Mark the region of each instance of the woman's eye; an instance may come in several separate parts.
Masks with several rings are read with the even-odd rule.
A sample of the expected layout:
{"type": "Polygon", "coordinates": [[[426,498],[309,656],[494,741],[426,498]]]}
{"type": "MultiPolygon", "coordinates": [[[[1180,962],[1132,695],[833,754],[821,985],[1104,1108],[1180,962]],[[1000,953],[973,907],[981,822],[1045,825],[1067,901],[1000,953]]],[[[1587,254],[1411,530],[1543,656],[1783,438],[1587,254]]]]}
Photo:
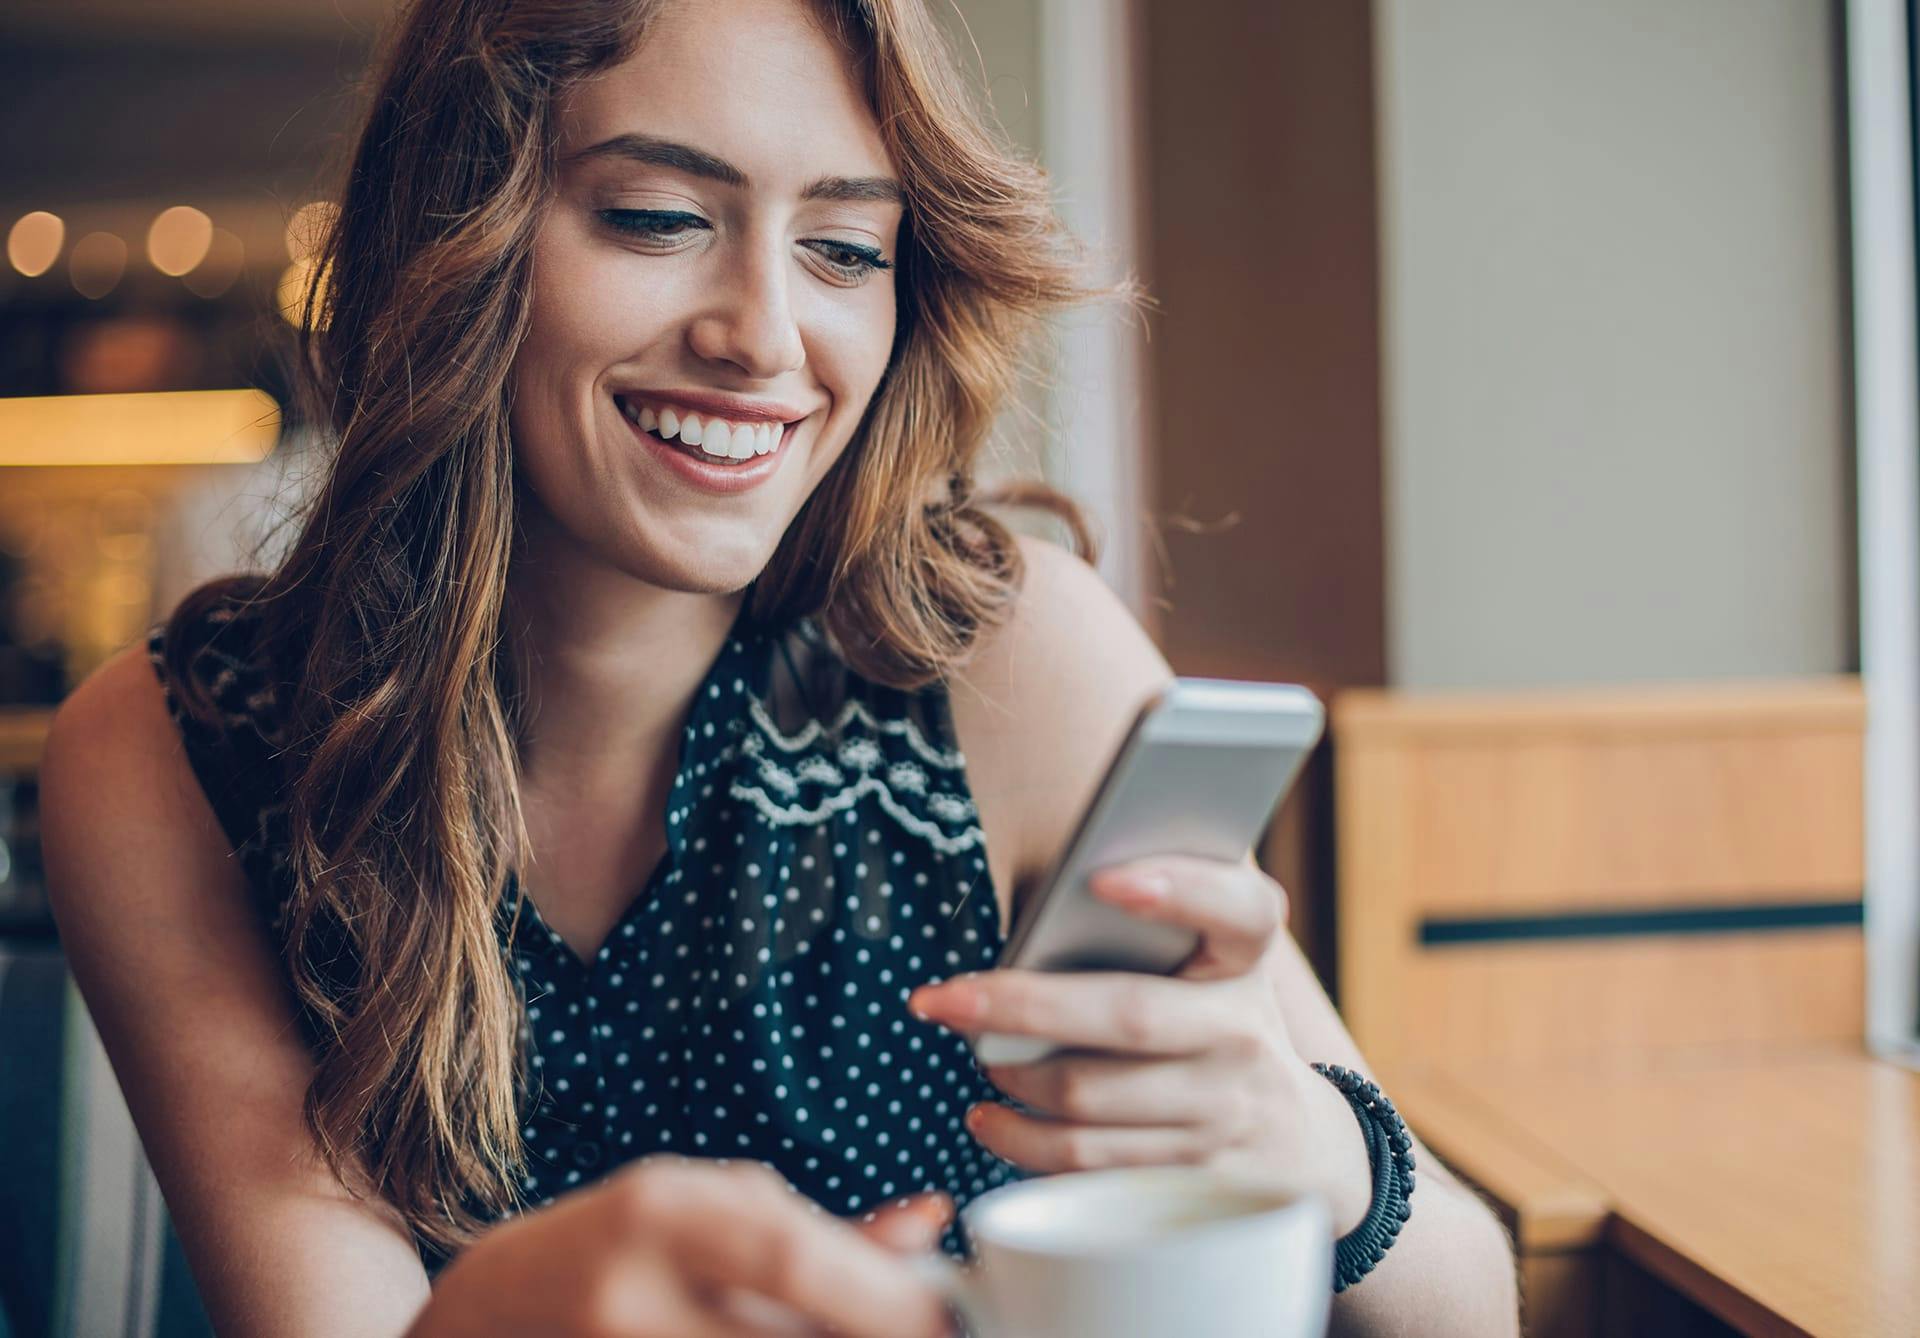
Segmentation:
{"type": "MultiPolygon", "coordinates": [[[[712,226],[698,215],[676,211],[606,209],[599,211],[601,218],[617,232],[647,240],[668,242],[712,226]]],[[[878,250],[856,244],[827,240],[813,240],[806,243],[840,279],[863,280],[873,272],[893,268],[878,250]]]]}
{"type": "Polygon", "coordinates": [[[843,278],[862,279],[873,272],[892,268],[891,262],[885,260],[877,250],[848,243],[825,241],[807,243],[843,278]]]}
{"type": "Polygon", "coordinates": [[[601,218],[616,230],[630,235],[661,240],[671,240],[685,235],[689,231],[707,226],[705,219],[685,212],[608,209],[600,211],[601,218]]]}

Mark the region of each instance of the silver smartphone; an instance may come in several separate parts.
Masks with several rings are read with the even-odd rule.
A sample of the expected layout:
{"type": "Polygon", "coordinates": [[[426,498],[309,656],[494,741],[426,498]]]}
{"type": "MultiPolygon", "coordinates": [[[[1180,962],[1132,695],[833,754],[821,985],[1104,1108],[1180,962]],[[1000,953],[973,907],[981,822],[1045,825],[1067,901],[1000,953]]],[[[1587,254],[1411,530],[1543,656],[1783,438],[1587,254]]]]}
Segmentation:
{"type": "MultiPolygon", "coordinates": [[[[1000,966],[1045,971],[1116,970],[1167,975],[1197,948],[1197,934],[1187,929],[1143,920],[1091,896],[1087,879],[1099,869],[1148,856],[1174,854],[1229,861],[1243,860],[1287,793],[1324,729],[1324,708],[1311,691],[1301,686],[1186,678],[1174,680],[1144,705],[1045,884],[1024,905],[1003,953],[1000,966]]],[[[971,1038],[981,1064],[1025,1063],[1047,1056],[1054,1046],[1041,1039],[987,1034],[971,1038]]]]}

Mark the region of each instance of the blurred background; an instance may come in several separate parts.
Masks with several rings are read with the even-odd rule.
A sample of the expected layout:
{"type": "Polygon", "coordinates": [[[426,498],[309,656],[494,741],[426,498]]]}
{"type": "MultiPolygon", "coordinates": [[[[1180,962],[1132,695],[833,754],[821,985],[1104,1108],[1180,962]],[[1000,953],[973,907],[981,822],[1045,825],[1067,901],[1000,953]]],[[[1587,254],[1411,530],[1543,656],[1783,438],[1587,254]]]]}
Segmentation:
{"type": "MultiPolygon", "coordinates": [[[[1695,1295],[1655,1263],[1607,1245],[1639,1182],[1583,1160],[1593,1129],[1486,1130],[1463,1111],[1461,1072],[1579,1058],[1637,1073],[1673,1055],[1901,1051],[1916,1034],[1916,673],[1911,45],[1906,4],[1872,0],[962,0],[938,5],[964,68],[1010,137],[1054,173],[1061,211],[1115,271],[1136,270],[1160,307],[1143,325],[1097,310],[1062,321],[1041,356],[1051,375],[1000,425],[994,471],[1041,471],[1089,505],[1105,541],[1100,565],[1182,673],[1306,682],[1335,706],[1330,738],[1260,852],[1292,895],[1292,928],[1376,1063],[1424,1097],[1425,1136],[1494,1198],[1521,1246],[1535,1332],[1759,1331],[1756,1305],[1805,1325],[1760,1267],[1695,1295]],[[1518,1142],[1545,1149],[1556,1204],[1589,1203],[1578,1229],[1526,1198],[1540,1174],[1473,1151],[1518,1142]]],[[[294,293],[388,0],[8,0],[0,20],[0,808],[0,1335],[199,1333],[205,1322],[93,1036],[67,986],[38,875],[32,771],[48,709],[206,576],[263,560],[323,447],[285,403],[294,293]]],[[[1896,1085],[1874,1137],[1911,1140],[1894,1189],[1920,1200],[1918,1099],[1896,1085]]],[[[1874,1201],[1879,1223],[1920,1242],[1914,1212],[1874,1201]]]]}

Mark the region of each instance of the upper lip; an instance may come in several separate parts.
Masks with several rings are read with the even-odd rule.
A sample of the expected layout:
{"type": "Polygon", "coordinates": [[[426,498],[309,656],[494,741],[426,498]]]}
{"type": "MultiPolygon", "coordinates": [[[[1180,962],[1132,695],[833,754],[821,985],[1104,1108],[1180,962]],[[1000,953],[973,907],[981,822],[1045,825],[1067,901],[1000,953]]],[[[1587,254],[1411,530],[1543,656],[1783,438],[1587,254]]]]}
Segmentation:
{"type": "Polygon", "coordinates": [[[727,421],[742,422],[793,422],[806,417],[809,411],[791,406],[712,391],[627,389],[614,392],[620,397],[635,401],[669,405],[698,411],[727,421]]]}

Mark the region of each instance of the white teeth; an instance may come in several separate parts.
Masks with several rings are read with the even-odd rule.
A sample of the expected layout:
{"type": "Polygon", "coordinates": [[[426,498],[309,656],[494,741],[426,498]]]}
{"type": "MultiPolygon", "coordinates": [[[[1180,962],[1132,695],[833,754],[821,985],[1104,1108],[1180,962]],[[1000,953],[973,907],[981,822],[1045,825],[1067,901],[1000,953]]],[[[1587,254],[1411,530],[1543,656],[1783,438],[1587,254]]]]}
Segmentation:
{"type": "Polygon", "coordinates": [[[704,454],[717,459],[747,460],[776,451],[785,429],[785,424],[768,422],[734,423],[715,418],[704,419],[693,413],[684,415],[669,406],[657,410],[618,396],[619,411],[643,430],[654,433],[665,440],[677,439],[690,446],[699,447],[704,454]]]}

